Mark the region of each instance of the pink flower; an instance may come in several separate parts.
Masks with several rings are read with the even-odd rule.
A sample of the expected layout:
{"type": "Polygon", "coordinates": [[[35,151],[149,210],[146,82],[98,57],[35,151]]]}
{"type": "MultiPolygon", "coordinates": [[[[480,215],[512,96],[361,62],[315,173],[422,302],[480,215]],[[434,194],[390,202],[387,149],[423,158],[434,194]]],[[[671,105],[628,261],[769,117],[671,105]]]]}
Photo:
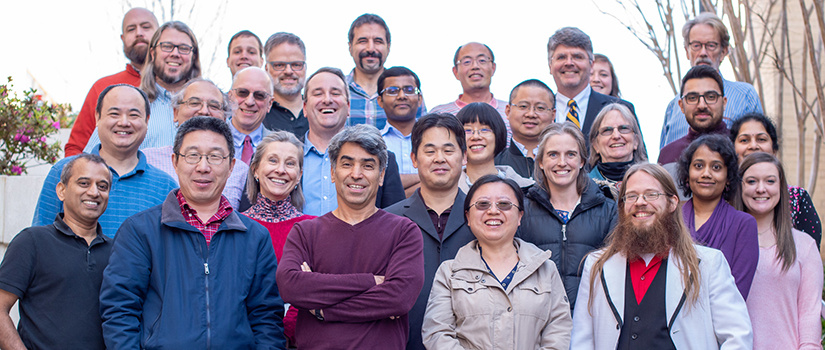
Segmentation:
{"type": "Polygon", "coordinates": [[[39,140],[41,141],[39,142],[46,143],[47,140],[45,136],[42,136],[39,140]]]}
{"type": "Polygon", "coordinates": [[[59,121],[55,121],[55,122],[51,124],[55,129],[59,129],[60,127],[60,123],[59,121]]]}
{"type": "Polygon", "coordinates": [[[18,166],[14,165],[16,166],[12,166],[11,171],[13,173],[18,174],[16,175],[21,175],[23,171],[22,167],[18,166]]]}
{"type": "Polygon", "coordinates": [[[28,143],[30,140],[30,138],[29,137],[25,135],[21,135],[19,141],[24,144],[28,143]]]}
{"type": "Polygon", "coordinates": [[[15,135],[13,139],[15,140],[13,141],[20,141],[23,135],[19,133],[18,133],[16,134],[15,135]]]}

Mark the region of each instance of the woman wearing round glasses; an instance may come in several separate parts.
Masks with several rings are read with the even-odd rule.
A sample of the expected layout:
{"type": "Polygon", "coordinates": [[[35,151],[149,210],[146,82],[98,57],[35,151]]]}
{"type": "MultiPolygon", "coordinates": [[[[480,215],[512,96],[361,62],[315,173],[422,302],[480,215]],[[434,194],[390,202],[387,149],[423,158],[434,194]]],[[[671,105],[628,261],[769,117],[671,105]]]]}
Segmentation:
{"type": "Polygon", "coordinates": [[[484,175],[490,174],[513,180],[525,191],[534,184],[533,180],[522,177],[510,167],[505,165],[495,165],[494,157],[506,148],[507,138],[506,125],[497,110],[487,103],[473,102],[464,107],[455,115],[464,126],[467,146],[466,159],[466,165],[459,181],[459,188],[466,193],[477,179],[484,175]]]}
{"type": "Polygon", "coordinates": [[[549,250],[553,252],[552,258],[558,267],[571,304],[574,308],[580,277],[580,264],[587,253],[603,246],[605,239],[617,222],[617,206],[613,200],[605,197],[599,187],[584,171],[586,149],[584,137],[579,128],[569,122],[551,124],[542,135],[536,160],[534,174],[537,184],[528,191],[525,206],[525,218],[522,224],[519,237],[536,245],[543,250],[549,250]]]}
{"type": "Polygon", "coordinates": [[[569,305],[564,296],[564,288],[555,264],[550,260],[551,251],[542,251],[534,245],[514,237],[523,214],[523,195],[516,182],[494,175],[484,175],[476,181],[469,191],[464,204],[466,220],[476,239],[461,248],[454,259],[443,262],[436,275],[430,295],[422,329],[424,344],[427,349],[467,348],[478,349],[568,349],[572,324],[569,305]]]}
{"type": "Polygon", "coordinates": [[[589,175],[596,183],[609,186],[613,200],[617,199],[621,182],[627,169],[634,164],[647,161],[647,156],[639,127],[635,118],[627,107],[618,103],[613,103],[605,106],[596,117],[591,127],[589,137],[591,146],[588,164],[591,169],[589,175]]]}

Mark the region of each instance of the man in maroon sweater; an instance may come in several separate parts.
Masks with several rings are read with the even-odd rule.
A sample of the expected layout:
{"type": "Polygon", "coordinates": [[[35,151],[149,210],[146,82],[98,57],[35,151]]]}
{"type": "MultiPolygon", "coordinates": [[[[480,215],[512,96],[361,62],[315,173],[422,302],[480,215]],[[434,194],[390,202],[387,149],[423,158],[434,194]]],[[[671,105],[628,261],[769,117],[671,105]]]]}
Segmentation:
{"type": "Polygon", "coordinates": [[[409,219],[391,214],[375,207],[376,193],[383,180],[387,162],[386,146],[376,127],[361,124],[344,129],[331,139],[328,150],[331,161],[331,177],[336,187],[338,208],[316,219],[296,223],[289,234],[277,272],[276,278],[283,299],[299,309],[295,337],[299,349],[405,349],[409,328],[407,314],[415,302],[424,282],[423,242],[418,226],[409,219]]]}

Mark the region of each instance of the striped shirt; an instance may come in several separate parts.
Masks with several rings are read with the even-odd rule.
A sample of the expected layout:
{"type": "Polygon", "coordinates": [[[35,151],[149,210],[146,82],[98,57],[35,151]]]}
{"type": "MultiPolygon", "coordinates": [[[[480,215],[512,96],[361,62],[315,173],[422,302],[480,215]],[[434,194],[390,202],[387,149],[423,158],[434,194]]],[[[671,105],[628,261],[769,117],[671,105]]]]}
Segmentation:
{"type": "Polygon", "coordinates": [[[413,166],[411,158],[412,146],[411,139],[411,135],[404,136],[403,134],[390,124],[387,124],[381,132],[383,138],[386,144],[388,150],[396,154],[399,171],[400,174],[416,174],[418,173],[417,169],[413,166]]]}
{"type": "MultiPolygon", "coordinates": [[[[346,77],[346,82],[348,86],[350,94],[350,114],[347,119],[347,126],[359,124],[367,124],[372,125],[381,130],[385,127],[387,118],[384,110],[378,105],[377,100],[380,92],[370,95],[358,84],[354,80],[354,68],[346,77]]],[[[424,101],[422,99],[416,115],[416,119],[427,113],[424,101]]]]}
{"type": "MultiPolygon", "coordinates": [[[[723,79],[723,84],[724,94],[727,98],[723,119],[729,129],[733,122],[748,113],[755,112],[764,113],[758,96],[753,86],[750,84],[743,82],[728,81],[723,79]]],[[[687,135],[689,127],[686,118],[678,104],[681,96],[676,96],[668,105],[666,111],[660,139],[660,150],[668,144],[681,138],[687,135]]]]}
{"type": "MultiPolygon", "coordinates": [[[[109,194],[108,206],[98,221],[107,237],[113,237],[120,226],[127,218],[137,213],[162,203],[170,191],[178,187],[173,179],[162,171],[148,164],[145,155],[138,150],[138,164],[128,173],[120,175],[110,167],[113,177],[112,185],[109,194]]],[[[40,226],[53,223],[57,214],[63,211],[63,203],[57,197],[55,188],[60,179],[64,165],[78,156],[71,156],[58,161],[51,169],[45,180],[43,187],[40,193],[32,222],[33,226],[40,226]]],[[[99,155],[100,145],[93,149],[91,153],[99,155]]]]}
{"type": "MultiPolygon", "coordinates": [[[[512,137],[512,133],[509,121],[505,112],[505,107],[509,104],[506,101],[498,100],[491,94],[491,101],[487,103],[496,109],[501,116],[505,124],[507,131],[507,145],[508,147],[512,137]]],[[[436,106],[429,113],[448,113],[455,116],[460,110],[468,104],[460,100],[463,95],[462,93],[456,101],[436,106]]]]}

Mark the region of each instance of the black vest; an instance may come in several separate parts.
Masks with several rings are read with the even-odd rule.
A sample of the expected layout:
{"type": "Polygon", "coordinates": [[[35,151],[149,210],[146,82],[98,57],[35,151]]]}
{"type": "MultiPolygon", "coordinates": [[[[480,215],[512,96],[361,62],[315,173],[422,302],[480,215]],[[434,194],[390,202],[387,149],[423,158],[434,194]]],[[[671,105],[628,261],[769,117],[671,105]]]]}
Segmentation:
{"type": "Polygon", "coordinates": [[[650,286],[640,304],[637,304],[628,264],[626,271],[624,311],[624,322],[621,328],[617,349],[621,350],[626,349],[676,349],[670,337],[667,317],[665,291],[667,270],[667,260],[663,259],[659,268],[650,286]]]}

